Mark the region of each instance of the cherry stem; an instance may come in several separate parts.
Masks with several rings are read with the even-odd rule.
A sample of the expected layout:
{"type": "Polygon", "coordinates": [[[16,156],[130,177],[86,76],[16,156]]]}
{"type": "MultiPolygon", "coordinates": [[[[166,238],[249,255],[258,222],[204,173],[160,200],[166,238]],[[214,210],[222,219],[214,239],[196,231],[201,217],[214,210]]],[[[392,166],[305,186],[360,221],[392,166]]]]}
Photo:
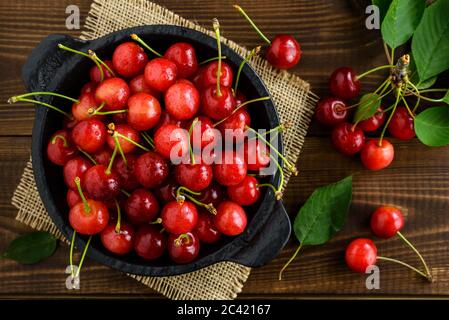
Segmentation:
{"type": "Polygon", "coordinates": [[[84,195],[81,187],[80,178],[78,177],[77,176],[74,180],[75,183],[79,194],[82,200],[84,205],[84,209],[86,213],[90,213],[91,209],[89,206],[87,201],[84,195]]]}
{"type": "Polygon", "coordinates": [[[117,132],[116,131],[114,135],[115,135],[119,138],[121,138],[129,142],[137,147],[138,147],[147,152],[151,151],[147,148],[143,146],[137,142],[117,132]]]}
{"type": "Polygon", "coordinates": [[[191,240],[190,239],[190,238],[188,234],[183,234],[179,235],[174,241],[174,244],[178,247],[182,244],[182,240],[185,239],[191,240]]]}
{"type": "Polygon", "coordinates": [[[357,79],[361,79],[367,75],[368,75],[377,71],[385,69],[390,68],[390,69],[394,67],[394,65],[383,65],[369,70],[357,76],[357,79]]]}
{"type": "Polygon", "coordinates": [[[292,256],[282,268],[279,273],[279,282],[280,280],[281,282],[283,273],[286,269],[297,256],[302,247],[302,243],[301,243],[296,250],[292,256]]]}
{"type": "Polygon", "coordinates": [[[255,185],[259,188],[260,187],[268,187],[272,189],[276,196],[276,200],[281,200],[282,198],[282,192],[273,185],[268,183],[261,183],[263,184],[259,184],[255,185]]]}
{"type": "Polygon", "coordinates": [[[11,99],[18,98],[24,98],[37,95],[46,95],[53,96],[66,99],[76,103],[79,103],[79,100],[72,98],[68,96],[56,93],[50,92],[30,92],[32,93],[27,93],[16,96],[11,98],[11,99]]]}
{"type": "Polygon", "coordinates": [[[385,41],[384,40],[383,45],[384,49],[387,60],[389,64],[392,64],[393,63],[391,58],[390,53],[388,49],[388,47],[385,41]]]}
{"type": "Polygon", "coordinates": [[[407,239],[406,238],[402,233],[398,231],[397,234],[410,248],[414,251],[421,261],[424,267],[426,272],[429,279],[430,281],[432,278],[432,276],[429,268],[423,257],[413,244],[407,239]]]}
{"type": "MultiPolygon", "coordinates": [[[[283,132],[288,128],[288,126],[283,124],[281,124],[269,130],[262,134],[266,137],[269,135],[273,134],[271,133],[276,133],[272,138],[271,136],[270,143],[271,143],[277,135],[278,133],[283,132]]],[[[248,137],[248,141],[256,139],[256,137],[250,137],[249,139],[248,137]]]]}
{"type": "Polygon", "coordinates": [[[269,44],[271,44],[271,42],[261,31],[252,20],[246,13],[239,5],[234,5],[234,8],[238,10],[243,17],[248,21],[253,28],[263,40],[269,44]]]}
{"type": "Polygon", "coordinates": [[[433,102],[442,102],[444,101],[443,97],[442,99],[432,99],[421,95],[422,91],[421,93],[418,88],[410,81],[409,82],[408,80],[407,85],[409,85],[416,91],[408,91],[408,92],[417,97],[426,101],[433,102]]]}
{"type": "Polygon", "coordinates": [[[176,194],[176,198],[178,202],[183,203],[186,197],[187,198],[197,205],[203,207],[212,214],[216,216],[217,212],[215,208],[212,203],[208,204],[199,201],[190,195],[190,194],[198,196],[202,194],[199,192],[195,192],[185,187],[181,186],[177,189],[176,194]],[[182,191],[184,191],[189,193],[191,194],[182,193],[182,191]]]}
{"type": "Polygon", "coordinates": [[[406,267],[412,270],[425,278],[430,282],[432,281],[432,278],[416,268],[406,263],[399,260],[381,256],[378,256],[377,259],[396,263],[406,267]]]}
{"type": "Polygon", "coordinates": [[[395,112],[399,101],[402,94],[400,88],[397,93],[397,97],[394,105],[393,106],[392,110],[388,119],[382,131],[381,136],[379,140],[378,146],[381,147],[384,136],[386,132],[386,130],[390,123],[395,112]]]}
{"type": "Polygon", "coordinates": [[[58,139],[62,140],[63,141],[63,145],[64,147],[68,147],[68,143],[66,138],[62,135],[55,135],[50,143],[55,144],[58,139]]]}
{"type": "Polygon", "coordinates": [[[82,266],[84,262],[87,251],[90,245],[91,239],[92,241],[92,236],[89,236],[88,240],[82,254],[81,259],[79,264],[78,269],[75,275],[75,278],[79,276],[82,266]]]}
{"type": "Polygon", "coordinates": [[[145,132],[141,132],[142,138],[151,146],[149,147],[155,148],[154,142],[150,136],[145,132]]]}
{"type": "Polygon", "coordinates": [[[78,146],[78,150],[85,156],[95,165],[98,163],[95,160],[90,154],[83,150],[79,147],[78,146]]]}
{"type": "Polygon", "coordinates": [[[131,34],[131,38],[139,43],[147,49],[154,54],[159,57],[162,57],[162,55],[158,52],[153,49],[145,42],[136,34],[131,34]]]}
{"type": "Polygon", "coordinates": [[[280,175],[280,179],[278,188],[275,191],[275,196],[277,200],[281,200],[283,195],[282,193],[282,189],[284,184],[284,173],[282,168],[277,160],[270,154],[270,158],[274,161],[279,171],[280,175]]]}
{"type": "Polygon", "coordinates": [[[118,201],[116,200],[118,199],[114,199],[116,207],[117,213],[117,221],[115,229],[115,232],[119,234],[121,229],[121,209],[118,201]]]}
{"type": "Polygon", "coordinates": [[[392,63],[393,63],[395,59],[394,60],[395,52],[395,48],[392,48],[391,51],[391,55],[390,53],[392,63]]]}
{"type": "MultiPolygon", "coordinates": [[[[199,63],[199,65],[203,65],[210,62],[215,61],[219,59],[218,55],[217,57],[213,57],[205,60],[199,63]]],[[[227,59],[227,56],[221,56],[221,58],[222,60],[227,59]]]]}
{"type": "Polygon", "coordinates": [[[222,66],[221,49],[220,30],[220,26],[219,22],[217,18],[213,18],[213,28],[215,32],[217,45],[218,55],[218,64],[216,77],[217,79],[217,96],[220,97],[222,96],[220,85],[221,79],[221,71],[222,66]]]}
{"type": "Polygon", "coordinates": [[[189,150],[191,161],[191,162],[194,166],[195,162],[195,159],[192,146],[191,141],[192,132],[194,127],[198,121],[198,117],[197,117],[193,120],[188,132],[189,136],[189,150]]]}
{"type": "Polygon", "coordinates": [[[72,238],[71,239],[70,248],[69,261],[71,269],[71,277],[74,278],[73,260],[74,242],[75,242],[76,234],[76,230],[73,230],[72,238]]]}
{"type": "Polygon", "coordinates": [[[88,112],[90,114],[93,116],[94,115],[104,115],[119,114],[128,112],[128,109],[116,110],[101,112],[93,109],[89,109],[88,112]]]}
{"type": "Polygon", "coordinates": [[[126,167],[128,167],[128,165],[127,160],[122,148],[118,139],[118,136],[115,134],[113,134],[113,138],[116,146],[121,156],[123,161],[124,161],[126,167]]]}
{"type": "Polygon", "coordinates": [[[240,78],[241,73],[245,64],[249,63],[248,62],[254,55],[259,53],[261,48],[261,46],[257,46],[249,52],[247,56],[242,61],[239,66],[238,72],[237,72],[235,84],[234,89],[234,97],[237,93],[237,90],[240,78]]]}
{"type": "Polygon", "coordinates": [[[62,114],[69,119],[72,119],[72,116],[68,113],[54,106],[47,103],[32,99],[22,98],[13,97],[8,100],[8,103],[23,102],[25,102],[32,103],[44,106],[58,112],[62,114]]]}
{"type": "Polygon", "coordinates": [[[389,76],[375,91],[374,93],[377,94],[382,95],[385,91],[387,87],[388,89],[388,86],[391,82],[391,80],[389,76]]]}
{"type": "Polygon", "coordinates": [[[236,112],[244,107],[249,104],[256,102],[269,100],[272,98],[269,96],[265,96],[267,97],[262,97],[246,101],[238,106],[238,107],[234,109],[230,115],[220,120],[213,125],[215,127],[222,123],[228,119],[236,113],[236,112]]]}
{"type": "Polygon", "coordinates": [[[404,103],[409,114],[413,119],[415,119],[415,115],[414,114],[410,108],[406,100],[402,94],[401,97],[401,98],[404,103]]]}
{"type": "Polygon", "coordinates": [[[156,224],[161,224],[162,222],[162,218],[158,217],[160,218],[158,218],[154,221],[148,223],[153,225],[156,224]]]}
{"type": "Polygon", "coordinates": [[[125,196],[129,197],[130,195],[130,193],[129,193],[125,190],[124,189],[120,189],[120,190],[125,196]]]}
{"type": "Polygon", "coordinates": [[[83,56],[92,60],[96,65],[99,69],[101,77],[101,81],[105,80],[104,79],[104,73],[102,68],[101,67],[100,61],[97,57],[97,59],[90,55],[85,53],[68,47],[61,44],[58,44],[58,48],[83,56]]]}
{"type": "Polygon", "coordinates": [[[114,162],[118,149],[117,144],[116,144],[114,149],[110,160],[107,168],[105,172],[107,175],[111,174],[112,166],[114,162]]]}
{"type": "MultiPolygon", "coordinates": [[[[98,61],[114,78],[115,76],[115,74],[113,70],[103,61],[98,57],[94,51],[89,49],[88,51],[89,57],[95,61],[98,61]]],[[[100,71],[103,71],[101,68],[100,69],[100,71]]]]}

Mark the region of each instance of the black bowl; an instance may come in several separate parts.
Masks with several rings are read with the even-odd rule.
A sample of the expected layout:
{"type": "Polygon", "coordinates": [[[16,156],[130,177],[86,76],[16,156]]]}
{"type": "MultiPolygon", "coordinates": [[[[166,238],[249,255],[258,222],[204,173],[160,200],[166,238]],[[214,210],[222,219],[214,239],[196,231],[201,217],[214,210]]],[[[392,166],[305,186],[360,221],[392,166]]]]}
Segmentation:
{"type": "MultiPolygon", "coordinates": [[[[154,25],[127,29],[112,33],[92,41],[83,41],[63,35],[51,35],[44,39],[31,53],[22,71],[22,75],[28,91],[52,91],[75,97],[79,94],[81,86],[88,81],[88,70],[93,65],[89,59],[58,49],[56,44],[61,43],[69,47],[86,52],[88,48],[93,50],[101,57],[111,57],[113,50],[118,44],[129,40],[129,34],[136,33],[155,49],[162,52],[174,42],[183,41],[191,43],[196,49],[200,61],[217,55],[216,40],[202,33],[182,27],[163,25],[154,25]]],[[[281,202],[275,200],[273,192],[266,187],[260,204],[248,209],[249,217],[248,227],[244,233],[237,237],[231,238],[225,237],[218,243],[212,246],[205,246],[197,260],[191,263],[182,265],[175,264],[165,257],[156,261],[146,261],[133,254],[119,257],[107,251],[95,237],[86,255],[99,262],[127,273],[151,276],[169,276],[191,272],[221,261],[232,261],[248,266],[255,267],[263,265],[276,256],[288,240],[291,230],[289,219],[281,202]]],[[[56,112],[38,107],[33,130],[32,151],[33,169],[38,190],[50,217],[65,237],[71,238],[73,231],[68,222],[68,209],[65,199],[66,188],[63,182],[61,168],[55,166],[48,161],[45,151],[47,142],[51,134],[62,126],[62,117],[56,112]]],[[[273,102],[269,100],[264,102],[264,108],[250,109],[253,127],[269,129],[279,125],[279,120],[273,102]]],[[[248,98],[252,98],[270,95],[260,78],[250,66],[246,64],[241,77],[241,86],[248,98]]],[[[243,59],[227,46],[222,44],[222,52],[227,57],[227,61],[235,71],[243,59]]],[[[56,98],[45,96],[40,100],[68,108],[71,104],[56,98]]],[[[77,248],[83,249],[87,238],[78,236],[75,243],[77,248]]],[[[279,175],[267,178],[269,182],[275,185],[279,182],[279,175]]],[[[282,153],[282,141],[278,142],[282,153]]]]}

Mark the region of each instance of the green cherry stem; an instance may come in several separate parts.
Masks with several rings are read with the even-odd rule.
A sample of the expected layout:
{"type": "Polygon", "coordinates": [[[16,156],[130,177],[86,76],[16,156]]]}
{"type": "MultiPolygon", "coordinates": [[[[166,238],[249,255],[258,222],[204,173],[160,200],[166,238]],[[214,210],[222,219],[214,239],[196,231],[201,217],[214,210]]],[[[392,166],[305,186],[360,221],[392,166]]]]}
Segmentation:
{"type": "Polygon", "coordinates": [[[54,144],[55,144],[58,139],[62,140],[63,141],[63,145],[64,147],[68,147],[68,143],[66,138],[64,136],[60,135],[56,135],[52,138],[51,143],[54,144]]]}
{"type": "Polygon", "coordinates": [[[54,106],[47,103],[32,99],[24,98],[17,98],[16,96],[16,99],[12,99],[12,98],[8,100],[8,103],[22,102],[26,102],[36,104],[41,105],[58,112],[62,114],[69,119],[72,119],[72,116],[68,113],[54,106]]]}
{"type": "Polygon", "coordinates": [[[239,67],[236,77],[234,88],[234,97],[237,93],[237,91],[241,73],[245,64],[247,64],[250,59],[256,54],[257,54],[260,52],[261,46],[257,46],[256,48],[252,49],[240,64],[239,67]]]}
{"type": "Polygon", "coordinates": [[[116,144],[112,154],[107,168],[105,172],[107,175],[111,174],[112,167],[116,156],[117,154],[118,148],[117,144],[116,144]]]}
{"type": "Polygon", "coordinates": [[[357,79],[361,79],[366,76],[377,71],[385,69],[390,68],[390,69],[394,67],[394,65],[383,65],[369,70],[357,76],[357,79]]]}
{"type": "Polygon", "coordinates": [[[391,57],[390,53],[388,49],[388,47],[385,41],[383,41],[383,45],[386,57],[389,64],[392,64],[393,63],[391,57]]]}
{"type": "Polygon", "coordinates": [[[145,132],[141,132],[141,135],[143,139],[147,142],[150,147],[155,148],[154,142],[150,136],[145,132]]]}
{"type": "Polygon", "coordinates": [[[271,42],[262,32],[256,25],[252,20],[246,13],[239,5],[234,5],[234,8],[238,10],[241,15],[246,19],[257,33],[266,43],[270,45],[271,43],[271,42]]]}
{"type": "Polygon", "coordinates": [[[115,77],[115,74],[113,70],[102,60],[98,57],[94,51],[89,49],[88,52],[89,57],[95,61],[97,61],[113,76],[111,77],[115,77]]]}
{"type": "Polygon", "coordinates": [[[401,97],[401,98],[404,103],[409,114],[413,119],[415,119],[415,115],[414,114],[410,108],[406,100],[402,94],[401,97]]]}
{"type": "Polygon", "coordinates": [[[397,234],[410,248],[414,251],[421,261],[425,269],[427,275],[427,279],[432,280],[432,276],[429,268],[423,257],[413,244],[409,241],[408,240],[402,233],[398,231],[397,234]]]}
{"type": "Polygon", "coordinates": [[[382,131],[379,141],[378,145],[382,147],[382,143],[386,130],[390,123],[394,114],[398,104],[401,96],[402,96],[401,90],[399,89],[397,93],[397,97],[392,109],[392,110],[390,113],[390,115],[382,131]]]}
{"type": "Polygon", "coordinates": [[[220,26],[219,22],[217,18],[213,18],[213,27],[216,37],[217,46],[218,54],[218,64],[216,78],[217,76],[217,96],[220,97],[222,96],[220,85],[221,79],[221,71],[222,66],[221,47],[220,30],[220,26]]]}
{"type": "Polygon", "coordinates": [[[76,234],[76,230],[73,230],[70,246],[69,262],[71,269],[71,277],[74,278],[73,260],[74,242],[75,242],[76,234]]]}
{"type": "Polygon", "coordinates": [[[87,251],[90,245],[91,239],[92,241],[92,236],[89,236],[88,240],[82,254],[81,259],[79,264],[78,269],[75,275],[75,279],[77,277],[79,277],[80,272],[84,262],[87,251]]]}
{"type": "Polygon", "coordinates": [[[121,138],[129,142],[137,147],[138,147],[147,152],[151,151],[147,148],[143,146],[137,142],[117,132],[115,132],[117,138],[121,138]]]}
{"type": "Polygon", "coordinates": [[[98,115],[110,115],[124,113],[128,112],[128,110],[127,109],[117,110],[108,111],[102,112],[97,109],[97,110],[93,108],[89,108],[88,110],[88,114],[91,116],[98,115]]]}
{"type": "Polygon", "coordinates": [[[120,189],[120,190],[125,196],[129,197],[130,195],[130,193],[123,189],[120,189]]]}
{"type": "Polygon", "coordinates": [[[79,194],[81,198],[84,205],[84,209],[85,213],[90,213],[91,209],[88,204],[87,200],[84,195],[81,187],[80,178],[78,177],[77,176],[74,180],[75,183],[79,194]]]}
{"type": "Polygon", "coordinates": [[[195,192],[185,187],[181,186],[177,189],[176,194],[176,198],[178,202],[182,203],[187,198],[195,204],[199,206],[203,207],[208,211],[214,215],[218,214],[215,208],[212,203],[208,204],[199,201],[192,196],[192,195],[196,195],[198,196],[202,194],[199,192],[195,192]]]}
{"type": "Polygon", "coordinates": [[[53,96],[69,100],[76,103],[79,103],[79,100],[72,98],[68,96],[56,93],[50,92],[40,91],[42,92],[32,92],[19,95],[13,97],[10,99],[18,98],[18,99],[22,98],[26,98],[31,96],[40,95],[46,95],[53,96]]]}
{"type": "Polygon", "coordinates": [[[397,263],[410,269],[427,279],[430,282],[432,282],[432,277],[426,274],[414,267],[406,263],[396,259],[380,256],[378,256],[377,259],[380,260],[397,263]]]}
{"type": "Polygon", "coordinates": [[[118,136],[115,134],[113,134],[113,138],[116,146],[124,162],[126,167],[128,167],[128,165],[127,160],[122,148],[118,139],[118,136]]]}
{"type": "Polygon", "coordinates": [[[189,136],[189,150],[191,163],[194,165],[196,163],[195,158],[193,151],[192,143],[191,142],[192,132],[194,127],[198,121],[198,117],[197,117],[193,120],[188,132],[189,136]]]}
{"type": "Polygon", "coordinates": [[[97,162],[95,160],[90,154],[83,150],[79,147],[78,146],[78,150],[85,156],[95,165],[97,165],[97,162]]]}
{"type": "Polygon", "coordinates": [[[264,101],[269,100],[272,98],[269,96],[265,96],[267,97],[262,97],[246,101],[241,104],[236,108],[234,109],[230,115],[220,120],[213,125],[215,127],[222,123],[228,119],[232,116],[239,110],[246,106],[247,105],[256,102],[264,101]]]}
{"type": "Polygon", "coordinates": [[[294,253],[284,266],[282,268],[279,273],[279,277],[278,278],[280,282],[282,279],[283,273],[286,269],[297,256],[300,251],[302,247],[302,243],[300,243],[300,244],[297,248],[294,253]]]}
{"type": "Polygon", "coordinates": [[[148,50],[158,57],[162,57],[162,55],[153,49],[145,42],[136,34],[131,34],[131,38],[142,45],[143,46],[148,50]]]}
{"type": "Polygon", "coordinates": [[[100,72],[101,77],[101,81],[105,80],[104,79],[104,73],[102,67],[101,69],[101,64],[99,59],[92,56],[83,52],[70,48],[61,44],[58,44],[58,48],[83,56],[92,60],[97,66],[100,72]]]}
{"type": "Polygon", "coordinates": [[[116,200],[118,199],[114,199],[116,207],[117,213],[117,221],[115,229],[115,232],[119,234],[121,229],[121,209],[118,201],[116,200]]]}
{"type": "MultiPolygon", "coordinates": [[[[215,61],[219,59],[218,55],[217,57],[213,57],[205,60],[199,63],[199,65],[203,65],[213,61],[215,61]]],[[[221,56],[221,58],[222,60],[227,59],[227,56],[221,56]]]]}

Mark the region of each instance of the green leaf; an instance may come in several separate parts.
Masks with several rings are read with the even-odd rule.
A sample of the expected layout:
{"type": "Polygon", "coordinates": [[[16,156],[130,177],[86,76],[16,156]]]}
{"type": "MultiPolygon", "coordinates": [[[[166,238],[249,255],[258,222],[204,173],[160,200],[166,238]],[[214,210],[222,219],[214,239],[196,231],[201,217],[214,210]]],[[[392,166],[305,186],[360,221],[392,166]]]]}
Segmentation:
{"type": "Polygon", "coordinates": [[[438,0],[426,9],[422,19],[414,34],[412,42],[412,53],[415,58],[419,77],[423,82],[441,73],[449,68],[449,0],[438,0]]]}
{"type": "Polygon", "coordinates": [[[420,80],[418,72],[417,72],[415,60],[412,54],[411,53],[411,58],[409,68],[409,73],[410,77],[409,80],[420,90],[429,88],[433,86],[437,80],[438,76],[435,76],[423,81],[420,80]]]}
{"type": "Polygon", "coordinates": [[[446,94],[442,99],[442,101],[446,103],[447,104],[449,104],[449,89],[446,94]]]}
{"type": "Polygon", "coordinates": [[[375,5],[379,8],[380,14],[380,21],[381,23],[384,19],[389,8],[391,4],[392,0],[372,0],[373,5],[375,5]]]}
{"type": "Polygon", "coordinates": [[[449,144],[449,108],[445,106],[440,107],[435,107],[429,108],[425,110],[416,116],[414,122],[416,135],[423,144],[434,147],[443,146],[449,144]]]}
{"type": "Polygon", "coordinates": [[[360,103],[354,115],[354,122],[357,123],[361,121],[369,118],[373,116],[377,111],[381,104],[381,100],[379,95],[374,93],[370,93],[363,95],[361,99],[360,98],[360,103]]]}
{"type": "Polygon", "coordinates": [[[11,259],[23,264],[31,264],[36,263],[52,255],[56,249],[57,243],[57,239],[51,234],[47,232],[40,231],[21,236],[20,236],[11,242],[6,252],[1,256],[6,258],[11,259]]]}
{"type": "Polygon", "coordinates": [[[393,49],[407,42],[411,37],[419,24],[425,8],[425,1],[421,0],[393,0],[381,25],[381,31],[384,41],[393,49]]]}
{"type": "Polygon", "coordinates": [[[308,199],[304,205],[300,210],[294,222],[294,232],[301,245],[318,245],[326,242],[337,232],[343,227],[351,203],[352,195],[352,175],[340,181],[317,189],[316,189],[308,199]]]}

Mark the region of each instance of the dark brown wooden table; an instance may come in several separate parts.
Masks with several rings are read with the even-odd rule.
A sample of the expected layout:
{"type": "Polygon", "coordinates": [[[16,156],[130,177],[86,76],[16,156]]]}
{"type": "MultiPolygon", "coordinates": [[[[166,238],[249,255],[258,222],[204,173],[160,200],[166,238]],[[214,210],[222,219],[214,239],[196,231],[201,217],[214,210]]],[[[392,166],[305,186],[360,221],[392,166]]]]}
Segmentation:
{"type": "MultiPolygon", "coordinates": [[[[338,180],[350,174],[354,174],[354,200],[345,228],[327,245],[305,248],[285,274],[283,282],[277,280],[279,270],[293,252],[297,243],[293,239],[280,256],[266,266],[253,271],[241,294],[240,298],[292,298],[322,296],[333,297],[355,296],[360,297],[386,296],[397,297],[449,296],[449,148],[426,148],[415,140],[404,142],[395,141],[396,157],[392,166],[380,172],[369,172],[363,169],[358,160],[341,156],[331,148],[327,131],[313,123],[299,161],[300,175],[291,180],[285,196],[285,205],[293,218],[302,203],[316,187],[338,180]],[[371,236],[368,227],[369,214],[376,205],[391,203],[409,208],[404,232],[421,251],[431,267],[436,280],[431,285],[400,266],[381,263],[381,289],[369,291],[365,287],[365,277],[349,272],[343,261],[344,247],[352,237],[371,236]]],[[[20,76],[20,70],[30,50],[45,36],[52,33],[63,33],[78,36],[81,30],[68,31],[65,27],[65,8],[72,3],[80,7],[83,23],[90,6],[90,0],[48,0],[34,1],[0,1],[0,253],[18,235],[31,230],[15,220],[16,211],[9,202],[29,155],[34,112],[32,105],[9,105],[5,102],[10,96],[24,91],[20,76]]],[[[284,0],[274,1],[239,1],[251,14],[269,37],[279,33],[291,33],[299,39],[304,53],[299,66],[292,71],[311,83],[314,92],[321,96],[327,95],[327,78],[337,66],[350,65],[360,72],[384,63],[385,59],[379,32],[365,30],[363,12],[350,1],[306,0],[284,0]]],[[[0,298],[73,297],[160,297],[159,294],[122,274],[92,261],[87,261],[83,274],[82,288],[78,293],[65,290],[65,269],[68,258],[68,248],[62,244],[52,258],[33,266],[22,266],[7,260],[0,260],[0,298]]],[[[233,1],[181,1],[170,0],[159,2],[178,14],[208,26],[212,17],[219,16],[224,35],[250,48],[260,43],[258,37],[232,8],[233,1]]],[[[377,241],[380,253],[418,265],[419,261],[398,238],[387,241],[377,241]]],[[[363,82],[363,90],[372,90],[386,74],[367,77],[363,82]]]]}

